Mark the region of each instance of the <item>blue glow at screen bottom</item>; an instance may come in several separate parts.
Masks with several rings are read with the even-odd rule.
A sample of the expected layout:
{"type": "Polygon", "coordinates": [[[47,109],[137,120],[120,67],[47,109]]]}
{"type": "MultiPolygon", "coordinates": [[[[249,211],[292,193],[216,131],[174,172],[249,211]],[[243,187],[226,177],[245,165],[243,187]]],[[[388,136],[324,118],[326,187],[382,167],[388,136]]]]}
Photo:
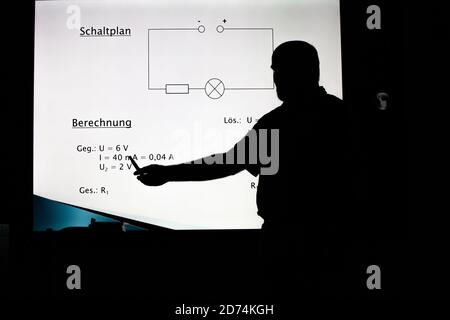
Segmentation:
{"type": "Polygon", "coordinates": [[[76,207],[34,195],[33,198],[33,227],[34,231],[44,231],[50,229],[55,230],[59,230],[70,227],[88,227],[93,217],[97,222],[119,222],[119,221],[96,214],[90,212],[76,207]]]}

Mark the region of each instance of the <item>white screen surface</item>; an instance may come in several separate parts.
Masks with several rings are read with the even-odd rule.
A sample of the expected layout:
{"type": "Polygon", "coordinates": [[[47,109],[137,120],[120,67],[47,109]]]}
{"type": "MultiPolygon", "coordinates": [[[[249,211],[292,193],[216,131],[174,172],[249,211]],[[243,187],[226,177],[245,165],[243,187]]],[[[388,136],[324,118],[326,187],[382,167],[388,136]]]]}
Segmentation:
{"type": "Polygon", "coordinates": [[[270,58],[274,47],[288,40],[305,40],[318,49],[321,65],[321,84],[332,94],[342,97],[339,5],[337,0],[318,0],[158,1],[36,1],[35,46],[34,147],[34,194],[49,199],[105,213],[174,229],[224,229],[259,228],[263,221],[257,215],[255,186],[259,180],[247,172],[209,182],[171,182],[159,187],[145,187],[133,175],[133,168],[125,156],[136,155],[139,166],[151,164],[175,164],[226,151],[242,138],[261,116],[280,105],[273,84],[270,58]],[[113,123],[100,123],[99,119],[123,122],[114,127],[113,123]],[[89,127],[89,121],[96,122],[99,126],[89,127]],[[80,120],[88,127],[79,127],[80,120]]]}

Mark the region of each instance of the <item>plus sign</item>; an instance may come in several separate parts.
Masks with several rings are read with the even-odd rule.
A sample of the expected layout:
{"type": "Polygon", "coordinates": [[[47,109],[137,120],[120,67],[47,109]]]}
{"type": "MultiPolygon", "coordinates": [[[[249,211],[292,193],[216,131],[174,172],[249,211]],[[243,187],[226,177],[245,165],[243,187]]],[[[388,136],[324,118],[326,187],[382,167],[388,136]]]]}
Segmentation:
{"type": "Polygon", "coordinates": [[[228,21],[225,19],[222,21],[225,23],[228,21]]]}

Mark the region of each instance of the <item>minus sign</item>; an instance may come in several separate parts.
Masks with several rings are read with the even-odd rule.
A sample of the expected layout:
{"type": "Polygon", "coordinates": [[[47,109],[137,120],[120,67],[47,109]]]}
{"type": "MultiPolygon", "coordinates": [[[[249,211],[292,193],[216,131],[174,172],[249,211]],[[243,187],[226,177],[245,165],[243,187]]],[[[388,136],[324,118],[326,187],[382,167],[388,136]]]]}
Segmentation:
{"type": "Polygon", "coordinates": [[[105,159],[108,160],[109,160],[110,157],[109,156],[105,156],[105,159]]]}
{"type": "Polygon", "coordinates": [[[108,150],[113,150],[113,148],[112,147],[108,147],[108,150]]]}
{"type": "Polygon", "coordinates": [[[116,166],[113,166],[110,168],[115,169],[116,169],[116,166]]]}
{"type": "Polygon", "coordinates": [[[141,156],[141,159],[146,159],[146,156],[141,156]]]}

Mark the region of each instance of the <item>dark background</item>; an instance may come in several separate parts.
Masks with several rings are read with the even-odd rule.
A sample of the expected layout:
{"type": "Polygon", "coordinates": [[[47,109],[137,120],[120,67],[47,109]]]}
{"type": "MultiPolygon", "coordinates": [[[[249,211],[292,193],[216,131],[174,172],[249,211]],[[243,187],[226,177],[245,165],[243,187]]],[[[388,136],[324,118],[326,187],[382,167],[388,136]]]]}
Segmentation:
{"type": "MultiPolygon", "coordinates": [[[[433,194],[435,184],[424,180],[430,175],[439,175],[433,160],[423,175],[421,169],[425,152],[429,161],[435,154],[423,132],[427,132],[428,108],[439,103],[437,79],[430,73],[445,56],[434,44],[445,41],[437,33],[445,28],[445,19],[436,18],[434,26],[415,16],[429,12],[436,16],[442,11],[428,3],[425,10],[395,1],[347,1],[341,0],[341,17],[342,56],[344,101],[351,105],[360,128],[361,161],[356,179],[354,228],[358,230],[349,264],[347,277],[353,286],[342,295],[366,299],[433,297],[443,297],[446,290],[442,281],[445,276],[445,243],[438,236],[444,233],[439,215],[446,211],[434,209],[426,194],[433,194]],[[378,264],[382,271],[382,291],[368,291],[365,285],[367,265],[378,264]],[[374,3],[381,7],[382,30],[368,30],[366,8],[374,3]],[[390,108],[384,112],[377,109],[377,92],[387,92],[390,96],[390,108]],[[417,74],[425,70],[423,78],[417,74]],[[429,84],[418,84],[419,79],[429,84]],[[423,142],[427,150],[422,153],[423,142]]],[[[2,23],[4,34],[2,52],[3,59],[2,136],[2,166],[3,170],[0,249],[1,250],[0,295],[19,297],[122,296],[144,295],[170,303],[188,303],[192,301],[250,301],[258,298],[261,265],[258,259],[259,230],[223,231],[173,231],[152,226],[148,231],[125,233],[88,228],[57,232],[32,232],[32,180],[34,5],[32,1],[23,1],[4,9],[2,23]],[[82,291],[66,290],[66,267],[71,264],[80,265],[82,272],[82,291]]]]}

